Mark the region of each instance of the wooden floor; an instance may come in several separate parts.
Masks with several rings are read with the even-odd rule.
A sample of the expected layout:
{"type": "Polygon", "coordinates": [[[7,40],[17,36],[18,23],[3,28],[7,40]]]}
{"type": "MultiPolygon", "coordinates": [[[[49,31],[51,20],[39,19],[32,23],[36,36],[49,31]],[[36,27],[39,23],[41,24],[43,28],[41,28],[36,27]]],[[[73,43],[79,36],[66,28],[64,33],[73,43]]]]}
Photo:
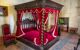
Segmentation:
{"type": "MultiPolygon", "coordinates": [[[[17,45],[10,45],[10,46],[6,47],[3,45],[3,41],[2,38],[0,37],[0,50],[24,50],[20,46],[22,46],[21,44],[20,46],[17,45]]],[[[65,48],[71,48],[71,46],[74,46],[74,45],[70,45],[70,44],[73,44],[73,42],[76,42],[78,38],[76,38],[77,36],[76,35],[73,35],[71,36],[72,38],[69,40],[70,41],[70,43],[68,43],[65,46],[63,46],[63,48],[61,48],[61,50],[70,50],[65,48]],[[67,47],[67,46],[70,46],[70,47],[67,47]],[[72,41],[72,42],[71,41],[72,41]]],[[[62,40],[62,39],[64,39],[65,37],[69,36],[69,34],[64,32],[62,32],[60,39],[62,40]]],[[[54,48],[53,46],[52,49],[49,50],[53,50],[54,48]]],[[[24,48],[24,47],[23,47],[24,48]]],[[[26,50],[26,49],[25,50],[26,50]]],[[[60,50],[60,49],[59,49],[60,50]]],[[[71,50],[71,49],[70,49],[71,50]]]]}
{"type": "Polygon", "coordinates": [[[20,50],[18,46],[14,45],[13,45],[6,47],[3,45],[3,40],[1,36],[0,38],[0,50],[20,50]]]}

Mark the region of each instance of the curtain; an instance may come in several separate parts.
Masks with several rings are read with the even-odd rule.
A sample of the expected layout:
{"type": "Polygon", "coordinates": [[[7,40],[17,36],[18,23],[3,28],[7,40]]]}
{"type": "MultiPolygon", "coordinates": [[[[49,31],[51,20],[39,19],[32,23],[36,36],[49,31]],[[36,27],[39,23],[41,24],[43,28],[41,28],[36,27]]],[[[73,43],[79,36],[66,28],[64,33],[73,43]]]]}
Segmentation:
{"type": "MultiPolygon", "coordinates": [[[[17,10],[17,29],[16,36],[18,36],[22,35],[21,38],[24,34],[21,30],[20,25],[22,21],[21,22],[23,15],[23,14],[28,12],[32,13],[33,16],[35,21],[36,21],[37,25],[37,32],[38,30],[40,34],[39,34],[41,38],[41,31],[43,31],[42,28],[42,18],[43,16],[42,15],[44,10],[44,15],[45,13],[44,17],[44,21],[45,29],[44,29],[45,31],[48,27],[47,28],[48,23],[48,19],[49,13],[54,14],[52,16],[54,17],[54,21],[52,20],[50,20],[54,22],[54,25],[51,25],[51,27],[49,31],[47,32],[44,31],[44,44],[46,44],[52,40],[54,40],[58,35],[58,27],[57,22],[58,24],[58,19],[59,13],[60,11],[55,9],[49,8],[34,8],[30,9],[25,9],[17,10]],[[47,39],[47,40],[46,41],[46,39],[47,39]]],[[[41,43],[41,39],[35,38],[34,41],[35,39],[37,44],[37,42],[41,43]]],[[[27,37],[30,39],[31,37],[27,37]]],[[[33,34],[29,35],[31,36],[31,35],[33,34]]],[[[34,36],[34,33],[33,35],[34,36]]],[[[37,34],[36,35],[37,37],[37,34]]],[[[34,38],[34,37],[33,37],[33,38],[34,38]]]]}
{"type": "Polygon", "coordinates": [[[11,33],[14,33],[14,16],[12,15],[10,15],[9,18],[10,29],[11,33]]]}

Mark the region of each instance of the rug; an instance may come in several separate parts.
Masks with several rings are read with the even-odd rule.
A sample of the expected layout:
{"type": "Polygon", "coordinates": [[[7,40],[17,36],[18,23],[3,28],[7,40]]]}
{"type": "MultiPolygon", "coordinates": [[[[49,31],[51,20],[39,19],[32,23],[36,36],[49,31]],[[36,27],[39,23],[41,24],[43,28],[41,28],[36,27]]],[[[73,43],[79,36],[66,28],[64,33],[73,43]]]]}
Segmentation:
{"type": "Polygon", "coordinates": [[[70,35],[64,38],[59,40],[56,44],[52,46],[49,50],[74,50],[74,48],[77,44],[78,40],[79,37],[76,35],[72,35],[70,36],[70,35]]]}

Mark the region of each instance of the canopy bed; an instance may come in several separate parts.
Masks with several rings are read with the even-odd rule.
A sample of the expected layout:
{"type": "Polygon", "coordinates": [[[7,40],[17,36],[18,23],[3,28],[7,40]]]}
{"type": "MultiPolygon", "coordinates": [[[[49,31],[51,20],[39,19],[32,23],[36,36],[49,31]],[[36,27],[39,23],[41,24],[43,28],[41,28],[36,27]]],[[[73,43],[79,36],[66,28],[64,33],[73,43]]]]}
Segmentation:
{"type": "Polygon", "coordinates": [[[15,9],[17,10],[17,30],[16,35],[18,38],[17,39],[22,42],[37,50],[42,50],[43,47],[43,50],[47,50],[54,44],[59,40],[58,31],[58,26],[57,22],[58,24],[58,19],[60,11],[63,6],[64,5],[61,5],[50,0],[36,0],[31,2],[30,2],[17,5],[15,5],[15,9]]]}

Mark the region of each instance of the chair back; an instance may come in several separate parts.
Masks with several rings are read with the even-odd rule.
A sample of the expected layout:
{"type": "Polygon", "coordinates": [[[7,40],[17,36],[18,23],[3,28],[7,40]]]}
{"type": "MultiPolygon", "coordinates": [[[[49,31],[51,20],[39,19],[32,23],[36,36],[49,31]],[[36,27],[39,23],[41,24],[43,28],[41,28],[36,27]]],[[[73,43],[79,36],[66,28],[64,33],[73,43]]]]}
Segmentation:
{"type": "Polygon", "coordinates": [[[2,25],[2,29],[3,35],[11,34],[10,33],[10,25],[8,24],[4,24],[2,25]]]}

